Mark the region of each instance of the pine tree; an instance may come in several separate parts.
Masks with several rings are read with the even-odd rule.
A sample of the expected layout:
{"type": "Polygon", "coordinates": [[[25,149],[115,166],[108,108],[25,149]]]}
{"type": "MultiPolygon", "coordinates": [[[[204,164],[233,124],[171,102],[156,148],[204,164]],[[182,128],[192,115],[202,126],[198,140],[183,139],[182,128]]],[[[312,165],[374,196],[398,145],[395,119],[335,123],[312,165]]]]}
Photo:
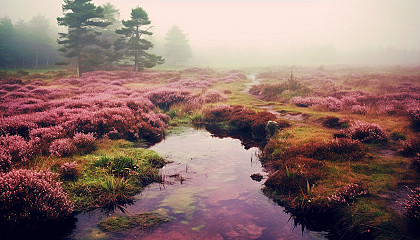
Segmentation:
{"type": "Polygon", "coordinates": [[[124,46],[123,42],[127,43],[124,48],[126,56],[130,57],[134,57],[134,71],[141,71],[145,68],[150,68],[163,63],[164,61],[161,56],[157,56],[153,54],[147,53],[146,51],[153,47],[152,43],[144,38],[144,36],[149,36],[153,34],[150,30],[152,28],[149,26],[151,22],[146,11],[142,7],[138,7],[131,10],[131,19],[126,21],[122,20],[123,28],[115,30],[117,33],[125,36],[118,41],[116,45],[120,47],[124,46]],[[143,28],[148,27],[145,29],[143,28]]]}
{"type": "Polygon", "coordinates": [[[95,56],[93,60],[89,57],[89,53],[98,53],[100,49],[108,45],[97,40],[97,36],[101,34],[98,30],[111,24],[105,21],[104,18],[103,8],[97,7],[91,2],[93,0],[64,0],[62,7],[64,17],[58,17],[57,20],[59,25],[65,26],[69,29],[67,33],[60,33],[60,38],[57,43],[64,45],[59,49],[63,54],[65,56],[71,58],[75,57],[77,61],[78,76],[82,76],[83,71],[87,68],[84,61],[88,59],[92,64],[92,60],[96,64],[100,57],[95,56]]]}
{"type": "Polygon", "coordinates": [[[186,33],[185,35],[178,26],[174,25],[168,32],[165,38],[166,42],[165,47],[165,58],[172,61],[170,62],[174,65],[176,65],[186,62],[192,55],[191,50],[191,48],[186,37],[186,33]]]}

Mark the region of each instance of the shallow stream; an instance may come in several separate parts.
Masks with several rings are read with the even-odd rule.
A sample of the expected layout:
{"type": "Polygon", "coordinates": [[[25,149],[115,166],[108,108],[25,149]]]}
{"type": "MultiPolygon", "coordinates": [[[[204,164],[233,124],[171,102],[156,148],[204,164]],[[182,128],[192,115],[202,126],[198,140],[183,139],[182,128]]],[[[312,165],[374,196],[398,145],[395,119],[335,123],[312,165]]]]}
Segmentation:
{"type": "MultiPolygon", "coordinates": [[[[245,149],[239,140],[231,138],[215,138],[207,131],[187,128],[180,133],[168,135],[164,141],[150,147],[168,160],[173,161],[162,169],[163,184],[155,183],[146,188],[141,194],[137,195],[134,205],[127,206],[129,214],[134,214],[142,212],[157,212],[169,216],[170,221],[150,230],[143,231],[134,229],[129,231],[115,234],[106,234],[97,228],[97,222],[105,218],[107,214],[98,210],[88,213],[79,214],[75,229],[69,238],[74,239],[219,239],[324,239],[322,233],[307,231],[302,232],[300,227],[294,227],[290,215],[285,213],[282,208],[268,199],[261,191],[263,179],[260,183],[249,178],[252,173],[260,173],[266,176],[257,157],[258,148],[251,148],[245,149]]],[[[111,215],[120,215],[123,213],[117,212],[111,215]]]]}

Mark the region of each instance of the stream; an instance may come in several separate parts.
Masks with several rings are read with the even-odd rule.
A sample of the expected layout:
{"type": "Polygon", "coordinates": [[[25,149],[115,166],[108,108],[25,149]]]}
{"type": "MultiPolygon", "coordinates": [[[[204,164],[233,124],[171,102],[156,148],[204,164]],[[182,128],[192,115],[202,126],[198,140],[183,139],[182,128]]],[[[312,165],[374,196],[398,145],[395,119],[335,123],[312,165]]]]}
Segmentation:
{"type": "Polygon", "coordinates": [[[135,203],[127,207],[129,215],[144,212],[157,212],[169,216],[170,221],[150,230],[138,230],[134,229],[119,233],[108,234],[101,231],[97,226],[98,221],[110,216],[123,214],[119,212],[107,214],[98,210],[87,213],[82,213],[77,216],[76,228],[68,239],[295,239],[324,239],[324,233],[306,231],[302,232],[301,227],[294,227],[293,220],[290,220],[290,215],[285,213],[283,208],[274,203],[264,195],[261,190],[264,179],[260,182],[254,181],[249,177],[253,173],[260,173],[266,175],[257,156],[259,149],[254,147],[245,149],[240,140],[231,138],[216,138],[204,129],[186,128],[182,132],[168,135],[162,142],[158,143],[150,148],[172,162],[162,169],[162,176],[164,183],[155,183],[148,186],[141,194],[137,195],[135,203]]]}

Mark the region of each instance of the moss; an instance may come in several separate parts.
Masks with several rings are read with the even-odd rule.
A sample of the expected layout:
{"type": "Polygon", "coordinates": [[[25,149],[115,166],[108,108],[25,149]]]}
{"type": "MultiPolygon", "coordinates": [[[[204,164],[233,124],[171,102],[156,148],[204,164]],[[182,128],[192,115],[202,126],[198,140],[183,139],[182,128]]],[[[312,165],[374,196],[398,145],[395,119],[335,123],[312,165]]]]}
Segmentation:
{"type": "Polygon", "coordinates": [[[123,231],[134,228],[141,229],[147,229],[152,228],[162,223],[170,221],[169,219],[158,214],[154,213],[141,213],[131,216],[127,216],[111,217],[106,219],[99,222],[98,225],[100,229],[106,232],[118,232],[123,231]]]}
{"type": "Polygon", "coordinates": [[[96,207],[115,208],[132,202],[132,197],[143,189],[147,184],[160,181],[161,177],[158,169],[163,166],[166,162],[163,158],[158,155],[155,151],[132,147],[132,143],[125,140],[117,140],[115,141],[102,141],[98,150],[88,155],[78,158],[83,166],[81,175],[76,182],[65,181],[63,187],[70,197],[75,203],[77,211],[85,211],[96,207]]]}

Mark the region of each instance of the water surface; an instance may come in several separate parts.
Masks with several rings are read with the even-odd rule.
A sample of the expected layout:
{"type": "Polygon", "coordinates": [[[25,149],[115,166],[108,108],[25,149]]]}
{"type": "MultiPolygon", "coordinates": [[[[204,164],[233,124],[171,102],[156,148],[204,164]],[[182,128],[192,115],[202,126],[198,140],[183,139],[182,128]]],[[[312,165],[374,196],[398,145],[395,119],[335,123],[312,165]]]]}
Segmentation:
{"type": "MultiPolygon", "coordinates": [[[[106,214],[99,211],[79,215],[77,226],[72,237],[76,239],[99,239],[103,238],[126,239],[253,239],[323,239],[322,234],[308,231],[302,233],[300,228],[294,228],[293,221],[289,221],[290,215],[283,212],[283,208],[272,202],[261,193],[262,182],[253,181],[249,176],[253,173],[260,173],[266,175],[263,171],[257,156],[258,148],[245,149],[240,140],[229,138],[215,138],[207,131],[187,128],[182,133],[168,135],[165,140],[149,148],[172,162],[162,169],[164,184],[155,183],[146,188],[141,194],[137,195],[135,204],[128,207],[129,214],[133,214],[141,212],[158,212],[169,216],[171,220],[154,229],[144,231],[135,229],[125,232],[107,236],[95,227],[97,221],[104,218],[106,214]]],[[[122,214],[117,212],[112,215],[122,214]]]]}

